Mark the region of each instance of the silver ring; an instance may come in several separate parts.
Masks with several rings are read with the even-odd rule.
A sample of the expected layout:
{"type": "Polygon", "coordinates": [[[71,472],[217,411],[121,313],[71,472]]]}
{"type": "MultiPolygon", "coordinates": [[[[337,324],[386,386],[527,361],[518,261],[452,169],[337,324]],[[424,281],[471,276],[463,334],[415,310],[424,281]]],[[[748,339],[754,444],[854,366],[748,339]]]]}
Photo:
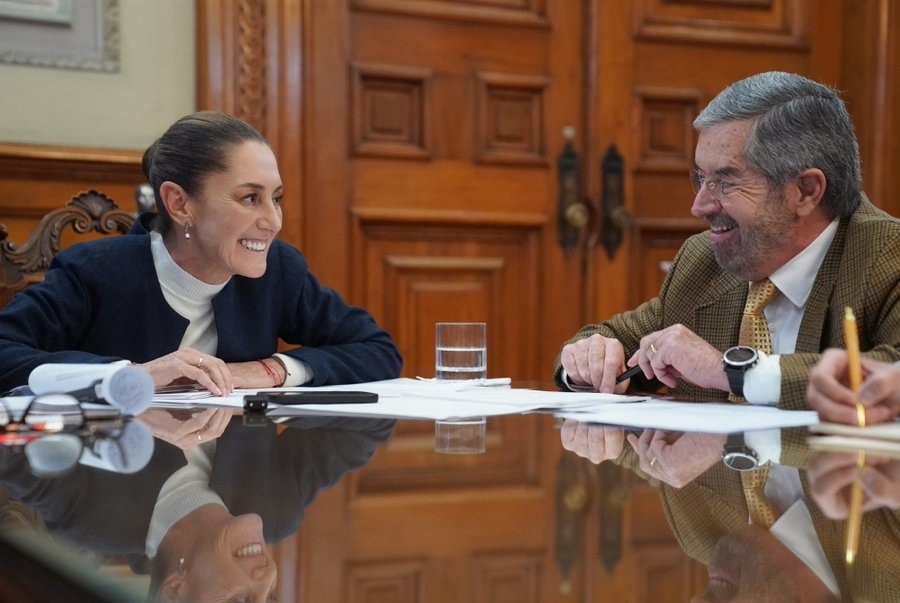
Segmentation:
{"type": "MultiPolygon", "coordinates": [[[[203,437],[202,433],[199,431],[198,430],[197,435],[198,441],[202,441],[203,437]]],[[[651,464],[652,466],[652,463],[651,464]]]]}
{"type": "Polygon", "coordinates": [[[652,469],[654,466],[654,465],[657,461],[658,460],[657,457],[652,457],[650,460],[649,465],[652,469]]]}
{"type": "Polygon", "coordinates": [[[196,367],[200,368],[203,363],[204,359],[203,357],[200,357],[196,363],[196,367]]]}
{"type": "Polygon", "coordinates": [[[655,354],[659,353],[655,346],[651,343],[649,346],[650,353],[655,354]]]}

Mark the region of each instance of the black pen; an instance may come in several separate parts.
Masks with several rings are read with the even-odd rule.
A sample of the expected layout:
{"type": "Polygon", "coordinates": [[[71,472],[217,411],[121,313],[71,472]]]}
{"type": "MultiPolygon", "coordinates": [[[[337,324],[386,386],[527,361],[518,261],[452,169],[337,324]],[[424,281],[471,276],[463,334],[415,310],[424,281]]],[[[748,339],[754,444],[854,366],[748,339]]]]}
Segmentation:
{"type": "Polygon", "coordinates": [[[639,364],[630,368],[621,374],[616,377],[615,383],[618,384],[622,382],[632,378],[639,374],[642,370],[639,364]]]}
{"type": "MultiPolygon", "coordinates": [[[[618,384],[639,374],[641,370],[640,364],[628,369],[624,372],[616,377],[615,383],[618,384]]],[[[591,385],[582,385],[567,383],[566,385],[571,391],[580,392],[596,392],[597,390],[591,385]]]]}

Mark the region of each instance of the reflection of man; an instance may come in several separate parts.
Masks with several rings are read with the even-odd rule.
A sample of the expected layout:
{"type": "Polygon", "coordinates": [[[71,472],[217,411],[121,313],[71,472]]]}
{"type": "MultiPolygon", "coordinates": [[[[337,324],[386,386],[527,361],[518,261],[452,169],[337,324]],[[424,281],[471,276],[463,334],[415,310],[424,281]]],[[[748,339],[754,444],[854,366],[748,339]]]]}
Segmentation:
{"type": "MultiPolygon", "coordinates": [[[[884,508],[873,509],[863,516],[858,556],[852,568],[846,567],[844,543],[845,523],[817,506],[805,472],[786,467],[771,472],[764,491],[774,512],[772,524],[755,523],[748,527],[749,506],[740,475],[719,461],[711,465],[710,456],[721,456],[721,436],[706,434],[684,434],[646,430],[637,440],[631,434],[628,441],[636,452],[624,461],[641,460],[632,470],[658,488],[663,510],[679,546],[690,556],[709,567],[710,586],[703,601],[783,601],[763,597],[762,586],[751,582],[766,576],[775,584],[788,578],[803,585],[802,595],[822,594],[821,598],[785,599],[804,601],[833,600],[832,595],[842,594],[850,600],[900,601],[900,563],[896,562],[900,544],[900,512],[884,508]],[[691,473],[694,462],[711,468],[688,480],[681,472],[682,464],[691,473]],[[747,550],[748,558],[735,557],[736,552],[747,550]],[[645,461],[648,456],[659,459],[651,464],[645,461]],[[767,562],[778,559],[777,567],[767,562]],[[744,563],[739,569],[733,564],[744,563]]],[[[787,443],[780,452],[782,462],[795,466],[805,466],[812,453],[804,443],[806,428],[785,430],[783,441],[787,443]]],[[[563,446],[589,458],[590,442],[603,427],[579,426],[569,421],[562,429],[563,446]]]]}
{"type": "Polygon", "coordinates": [[[692,599],[692,603],[717,603],[746,601],[776,603],[794,603],[798,602],[821,603],[839,601],[810,567],[795,555],[769,532],[751,524],[722,538],[717,544],[708,568],[709,584],[705,591],[692,599]]]}

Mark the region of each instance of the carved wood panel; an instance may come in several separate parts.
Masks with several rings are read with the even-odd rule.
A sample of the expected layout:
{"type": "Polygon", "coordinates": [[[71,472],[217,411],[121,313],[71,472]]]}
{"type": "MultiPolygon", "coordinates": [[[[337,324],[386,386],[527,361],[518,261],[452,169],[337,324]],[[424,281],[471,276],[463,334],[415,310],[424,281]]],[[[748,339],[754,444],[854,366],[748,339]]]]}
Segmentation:
{"type": "Polygon", "coordinates": [[[808,45],[807,30],[808,24],[806,3],[798,0],[638,0],[634,17],[636,36],[648,40],[664,40],[697,43],[701,42],[732,45],[736,44],[761,47],[803,48],[808,45]]]}
{"type": "Polygon", "coordinates": [[[351,106],[353,129],[353,152],[359,156],[427,159],[431,154],[428,142],[428,131],[432,127],[430,123],[429,70],[398,66],[356,64],[352,68],[353,81],[351,106]]]}

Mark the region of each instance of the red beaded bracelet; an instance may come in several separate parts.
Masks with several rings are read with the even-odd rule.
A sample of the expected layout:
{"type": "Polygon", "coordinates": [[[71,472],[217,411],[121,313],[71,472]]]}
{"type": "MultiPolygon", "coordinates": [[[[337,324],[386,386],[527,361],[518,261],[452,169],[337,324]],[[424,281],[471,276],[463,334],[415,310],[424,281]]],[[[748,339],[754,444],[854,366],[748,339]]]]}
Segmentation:
{"type": "Polygon", "coordinates": [[[264,361],[260,359],[261,360],[257,360],[265,369],[268,374],[272,377],[273,381],[273,386],[277,387],[280,385],[278,381],[278,376],[274,370],[264,361]]]}

